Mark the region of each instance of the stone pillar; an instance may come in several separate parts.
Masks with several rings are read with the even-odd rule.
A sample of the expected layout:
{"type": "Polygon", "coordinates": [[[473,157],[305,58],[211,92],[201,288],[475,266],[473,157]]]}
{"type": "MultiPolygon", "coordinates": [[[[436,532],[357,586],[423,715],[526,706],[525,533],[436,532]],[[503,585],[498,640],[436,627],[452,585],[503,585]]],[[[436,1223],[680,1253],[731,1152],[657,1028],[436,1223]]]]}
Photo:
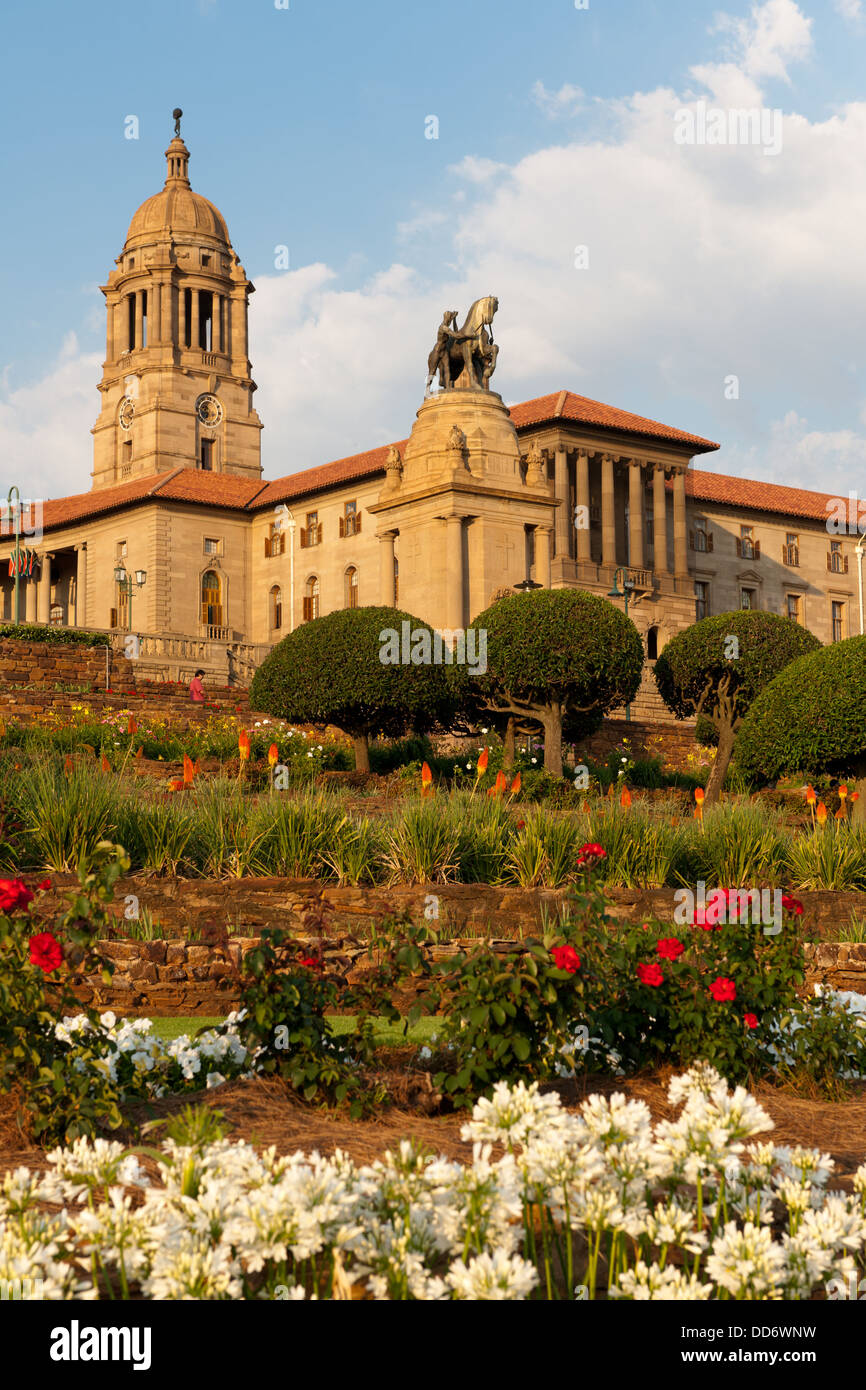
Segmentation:
{"type": "Polygon", "coordinates": [[[606,453],[602,459],[602,564],[616,566],[616,534],[614,484],[614,460],[612,455],[606,453]]]}
{"type": "Polygon", "coordinates": [[[659,465],[654,469],[653,480],[653,524],[654,546],[654,569],[657,574],[668,575],[667,522],[666,491],[665,486],[665,466],[659,465]]]}
{"type": "Polygon", "coordinates": [[[644,568],[644,530],[642,464],[639,460],[631,459],[629,466],[629,567],[634,568],[644,568]]]}
{"type": "Polygon", "coordinates": [[[38,583],[37,604],[37,621],[45,625],[49,624],[51,602],[50,598],[52,577],[51,572],[52,555],[46,552],[42,557],[42,561],[38,583]]]}
{"type": "Polygon", "coordinates": [[[107,362],[113,362],[115,355],[115,325],[116,305],[109,301],[107,307],[106,358],[107,362]]]}
{"type": "Polygon", "coordinates": [[[161,301],[161,288],[158,282],[153,282],[148,293],[148,308],[147,327],[148,345],[158,344],[161,340],[161,319],[160,315],[161,301]]]}
{"type": "Polygon", "coordinates": [[[688,557],[685,486],[685,469],[679,469],[675,472],[673,481],[674,501],[674,573],[677,578],[686,578],[688,574],[688,557]]]}
{"type": "Polygon", "coordinates": [[[555,554],[559,557],[570,557],[570,493],[566,449],[556,449],[555,454],[555,495],[559,504],[555,512],[555,554]]]}
{"type": "Polygon", "coordinates": [[[25,588],[25,621],[29,623],[37,623],[37,580],[33,577],[26,579],[22,577],[19,581],[25,588]]]}
{"type": "Polygon", "coordinates": [[[135,318],[134,347],[137,349],[142,347],[143,343],[143,291],[138,289],[135,293],[135,318]]]}
{"type": "Polygon", "coordinates": [[[551,542],[552,528],[543,526],[535,526],[535,577],[537,582],[547,589],[551,588],[551,542]]]}
{"type": "Polygon", "coordinates": [[[200,345],[200,317],[199,290],[193,288],[191,297],[192,303],[191,310],[191,348],[198,349],[200,345]]]}
{"type": "Polygon", "coordinates": [[[379,536],[380,548],[379,554],[380,562],[380,602],[383,606],[394,607],[395,603],[394,581],[395,541],[396,532],[389,531],[379,536]]]}
{"type": "Polygon", "coordinates": [[[186,344],[186,305],[185,290],[182,284],[177,287],[178,321],[178,345],[182,350],[186,344]]]}
{"type": "Polygon", "coordinates": [[[576,463],[576,501],[578,509],[584,509],[579,513],[586,523],[580,525],[577,529],[576,553],[578,562],[589,562],[591,558],[591,541],[589,519],[590,498],[589,477],[589,458],[587,453],[578,451],[576,463]]]}
{"type": "Polygon", "coordinates": [[[463,569],[463,518],[459,516],[447,516],[445,520],[446,533],[445,540],[446,607],[444,626],[450,630],[462,630],[464,623],[463,569]]]}
{"type": "Polygon", "coordinates": [[[75,547],[77,559],[76,580],[76,592],[75,626],[81,628],[86,626],[86,594],[87,572],[87,546],[85,542],[75,547]]]}
{"type": "Polygon", "coordinates": [[[217,352],[222,352],[221,313],[221,305],[222,301],[220,296],[215,291],[212,295],[212,351],[217,352]]]}

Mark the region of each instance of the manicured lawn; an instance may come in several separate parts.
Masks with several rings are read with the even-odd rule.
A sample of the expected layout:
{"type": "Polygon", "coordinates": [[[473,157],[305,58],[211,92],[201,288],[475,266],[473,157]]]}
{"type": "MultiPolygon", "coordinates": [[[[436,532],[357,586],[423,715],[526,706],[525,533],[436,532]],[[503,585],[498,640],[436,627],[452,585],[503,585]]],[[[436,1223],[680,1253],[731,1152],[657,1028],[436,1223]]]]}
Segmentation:
{"type": "MultiPolygon", "coordinates": [[[[407,1041],[416,1044],[428,1043],[441,1028],[441,1021],[434,1018],[423,1018],[408,1032],[408,1038],[404,1036],[400,1028],[381,1018],[376,1020],[377,1039],[382,1046],[394,1046],[405,1045],[407,1041]]],[[[184,1034],[194,1035],[200,1028],[215,1026],[222,1022],[222,1018],[210,1016],[153,1018],[153,1033],[163,1039],[170,1040],[184,1034]]],[[[330,1020],[333,1031],[339,1033],[355,1031],[357,1021],[351,1016],[338,1016],[330,1020]]]]}

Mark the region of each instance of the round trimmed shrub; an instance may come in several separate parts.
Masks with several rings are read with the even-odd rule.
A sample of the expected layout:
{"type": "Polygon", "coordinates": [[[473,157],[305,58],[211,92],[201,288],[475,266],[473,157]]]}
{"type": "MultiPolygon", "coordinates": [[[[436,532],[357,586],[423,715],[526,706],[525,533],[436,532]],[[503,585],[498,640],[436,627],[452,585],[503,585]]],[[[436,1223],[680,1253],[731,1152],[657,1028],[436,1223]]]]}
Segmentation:
{"type": "Polygon", "coordinates": [[[756,696],[793,660],[820,647],[817,637],[791,619],[767,612],[740,610],[706,618],[677,633],[665,646],[653,670],[660,696],[677,719],[696,718],[701,726],[707,720],[718,733],[717,750],[706,791],[707,802],[718,800],[733,750],[735,735],[756,696]]]}
{"type": "Polygon", "coordinates": [[[252,709],[297,723],[332,724],[355,740],[356,767],[360,771],[369,771],[369,738],[374,735],[401,736],[410,731],[422,733],[440,724],[448,724],[458,703],[464,668],[449,664],[435,664],[434,632],[428,624],[398,609],[377,606],[340,610],[303,624],[277,644],[256,672],[249,692],[252,709]],[[403,662],[402,638],[403,624],[408,622],[412,640],[408,644],[409,661],[403,662]],[[383,634],[396,633],[396,644],[383,634]]]}
{"type": "Polygon", "coordinates": [[[861,820],[866,812],[866,636],[855,636],[803,656],[786,667],[755,700],[736,737],[736,764],[759,781],[775,780],[788,773],[800,771],[817,775],[822,772],[858,779],[859,800],[855,805],[855,815],[861,820]]]}
{"type": "Polygon", "coordinates": [[[563,726],[575,740],[597,728],[603,715],[633,700],[640,683],[644,650],[636,626],[607,600],[579,589],[540,590],[502,598],[476,617],[471,626],[487,633],[487,673],[469,677],[466,686],[469,707],[538,721],[544,729],[545,768],[552,776],[561,777],[563,726]]]}

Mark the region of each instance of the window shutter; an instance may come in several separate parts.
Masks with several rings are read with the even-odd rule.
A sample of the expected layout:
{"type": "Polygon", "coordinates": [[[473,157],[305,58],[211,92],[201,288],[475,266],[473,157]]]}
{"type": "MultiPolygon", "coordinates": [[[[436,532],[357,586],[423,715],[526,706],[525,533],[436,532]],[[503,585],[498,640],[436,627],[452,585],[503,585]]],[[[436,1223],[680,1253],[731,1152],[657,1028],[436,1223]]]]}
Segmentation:
{"type": "Polygon", "coordinates": [[[280,548],[279,553],[284,555],[285,551],[286,538],[285,533],[281,532],[280,537],[280,548]]]}
{"type": "Polygon", "coordinates": [[[299,533],[300,539],[300,548],[307,548],[307,533],[306,528],[301,528],[299,533]]]}
{"type": "Polygon", "coordinates": [[[309,621],[312,617],[312,598],[308,596],[304,596],[303,601],[303,621],[309,621]]]}
{"type": "Polygon", "coordinates": [[[355,515],[354,521],[355,533],[358,534],[361,532],[361,522],[362,520],[360,512],[355,515]]]}
{"type": "Polygon", "coordinates": [[[339,537],[343,539],[346,535],[346,519],[342,515],[339,519],[339,537]]]}
{"type": "Polygon", "coordinates": [[[318,523],[316,530],[316,544],[321,544],[322,540],[323,530],[323,523],[318,523]]]}
{"type": "Polygon", "coordinates": [[[713,544],[713,533],[707,533],[707,551],[712,552],[714,547],[713,544]]]}
{"type": "Polygon", "coordinates": [[[849,565],[849,559],[848,555],[845,555],[844,560],[844,568],[843,572],[848,575],[849,565]]]}
{"type": "Polygon", "coordinates": [[[832,553],[828,549],[827,556],[827,570],[832,572],[832,553]]]}
{"type": "Polygon", "coordinates": [[[759,559],[761,554],[761,547],[759,541],[755,541],[753,547],[753,554],[755,559],[759,559]]]}
{"type": "Polygon", "coordinates": [[[111,608],[110,613],[110,626],[112,629],[118,627],[118,612],[116,608],[111,608]]]}
{"type": "Polygon", "coordinates": [[[270,545],[270,537],[265,535],[264,542],[264,553],[265,557],[269,557],[271,552],[270,545]]]}
{"type": "Polygon", "coordinates": [[[695,550],[695,535],[694,531],[689,531],[689,545],[691,550],[695,550]]]}
{"type": "Polygon", "coordinates": [[[741,538],[736,538],[736,553],[738,557],[742,558],[743,547],[741,538]]]}

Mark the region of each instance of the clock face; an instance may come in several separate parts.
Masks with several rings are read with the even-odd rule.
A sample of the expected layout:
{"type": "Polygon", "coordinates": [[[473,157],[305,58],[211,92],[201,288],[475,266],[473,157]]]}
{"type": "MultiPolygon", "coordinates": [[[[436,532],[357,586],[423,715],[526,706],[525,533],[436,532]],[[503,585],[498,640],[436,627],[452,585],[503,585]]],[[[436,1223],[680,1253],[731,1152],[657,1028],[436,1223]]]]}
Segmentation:
{"type": "Polygon", "coordinates": [[[133,400],[129,397],[125,397],[122,402],[119,411],[119,421],[121,428],[127,431],[130,429],[134,418],[135,408],[133,400]]]}
{"type": "Polygon", "coordinates": [[[204,425],[215,426],[221,422],[223,414],[222,405],[216,397],[209,393],[200,397],[196,404],[196,411],[199,419],[204,425]]]}

